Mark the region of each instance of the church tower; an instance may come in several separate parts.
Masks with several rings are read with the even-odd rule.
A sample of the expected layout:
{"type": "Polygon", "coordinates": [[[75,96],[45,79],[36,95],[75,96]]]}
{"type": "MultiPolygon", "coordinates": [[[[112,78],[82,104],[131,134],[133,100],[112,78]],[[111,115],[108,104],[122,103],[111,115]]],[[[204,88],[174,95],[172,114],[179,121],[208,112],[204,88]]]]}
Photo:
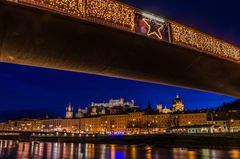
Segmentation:
{"type": "Polygon", "coordinates": [[[183,112],[185,110],[184,105],[181,99],[180,99],[179,95],[176,95],[176,97],[173,102],[172,109],[173,112],[183,112]]]}
{"type": "Polygon", "coordinates": [[[67,108],[66,106],[66,118],[73,118],[73,107],[72,107],[70,102],[67,108]]]}
{"type": "Polygon", "coordinates": [[[152,110],[151,104],[150,97],[148,99],[147,112],[151,112],[152,110]]]}

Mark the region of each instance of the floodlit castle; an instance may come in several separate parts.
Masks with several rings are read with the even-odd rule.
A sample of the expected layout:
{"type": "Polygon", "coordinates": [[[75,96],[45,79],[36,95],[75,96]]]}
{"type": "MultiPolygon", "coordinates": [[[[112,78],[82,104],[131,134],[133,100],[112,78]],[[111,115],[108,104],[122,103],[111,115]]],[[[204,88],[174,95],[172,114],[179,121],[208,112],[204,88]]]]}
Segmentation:
{"type": "Polygon", "coordinates": [[[111,108],[111,107],[120,106],[125,106],[127,105],[131,107],[136,107],[134,104],[134,100],[129,101],[131,102],[126,102],[125,103],[124,98],[119,98],[121,99],[110,99],[109,102],[97,103],[92,102],[91,105],[91,107],[96,107],[101,106],[111,108]]]}
{"type": "Polygon", "coordinates": [[[135,105],[134,100],[128,101],[126,101],[122,98],[118,99],[111,99],[107,102],[100,103],[96,103],[92,102],[90,107],[89,108],[90,114],[88,115],[93,116],[99,115],[112,114],[117,114],[135,111],[136,110],[138,109],[138,106],[135,105]]]}
{"type": "Polygon", "coordinates": [[[71,104],[69,104],[66,108],[66,114],[65,118],[69,119],[72,118],[81,118],[85,117],[103,115],[114,114],[118,114],[130,112],[133,112],[139,109],[138,106],[135,105],[134,100],[128,101],[124,101],[123,97],[119,99],[112,99],[105,103],[106,102],[100,103],[96,103],[92,102],[90,106],[83,109],[80,106],[77,110],[76,114],[74,116],[73,108],[71,104]]]}

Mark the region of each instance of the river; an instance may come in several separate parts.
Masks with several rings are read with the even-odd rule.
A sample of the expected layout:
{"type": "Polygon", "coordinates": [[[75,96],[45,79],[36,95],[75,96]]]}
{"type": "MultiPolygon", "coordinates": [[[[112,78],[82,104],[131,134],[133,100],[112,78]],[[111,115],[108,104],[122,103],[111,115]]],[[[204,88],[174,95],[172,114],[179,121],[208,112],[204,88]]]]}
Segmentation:
{"type": "Polygon", "coordinates": [[[104,159],[240,159],[240,149],[219,150],[215,149],[198,149],[176,148],[163,148],[147,146],[127,145],[101,144],[74,143],[40,142],[20,142],[8,140],[0,140],[0,158],[4,158],[15,159],[15,158],[24,159],[30,158],[31,159],[66,159],[104,159]]]}

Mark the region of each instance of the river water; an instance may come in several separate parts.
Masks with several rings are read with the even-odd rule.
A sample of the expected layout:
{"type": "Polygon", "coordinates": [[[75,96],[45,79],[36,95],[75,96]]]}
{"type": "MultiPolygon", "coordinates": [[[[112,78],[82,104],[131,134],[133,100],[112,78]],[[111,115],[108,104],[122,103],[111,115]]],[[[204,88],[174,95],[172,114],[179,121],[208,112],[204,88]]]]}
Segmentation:
{"type": "Polygon", "coordinates": [[[240,159],[240,149],[219,150],[213,149],[198,149],[176,148],[163,148],[147,146],[127,145],[101,144],[70,143],[42,142],[19,142],[8,140],[0,140],[0,158],[4,158],[15,159],[15,158],[24,159],[30,158],[31,159],[59,159],[57,158],[66,159],[104,159],[165,159],[240,159]]]}

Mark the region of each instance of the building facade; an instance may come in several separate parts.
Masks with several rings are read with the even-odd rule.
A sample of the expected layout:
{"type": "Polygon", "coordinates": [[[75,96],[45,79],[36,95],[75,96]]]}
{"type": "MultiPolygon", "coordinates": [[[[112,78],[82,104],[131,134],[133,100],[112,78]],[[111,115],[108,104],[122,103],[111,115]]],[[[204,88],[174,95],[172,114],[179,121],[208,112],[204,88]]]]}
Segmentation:
{"type": "Polygon", "coordinates": [[[149,114],[145,112],[133,112],[131,113],[112,115],[106,115],[90,117],[74,118],[45,119],[31,119],[25,120],[9,121],[5,123],[1,123],[0,126],[1,130],[31,131],[40,132],[64,132],[73,133],[96,134],[115,134],[117,135],[124,134],[128,135],[133,134],[158,134],[166,132],[167,129],[173,127],[180,126],[207,125],[207,113],[178,114],[149,114]]]}

